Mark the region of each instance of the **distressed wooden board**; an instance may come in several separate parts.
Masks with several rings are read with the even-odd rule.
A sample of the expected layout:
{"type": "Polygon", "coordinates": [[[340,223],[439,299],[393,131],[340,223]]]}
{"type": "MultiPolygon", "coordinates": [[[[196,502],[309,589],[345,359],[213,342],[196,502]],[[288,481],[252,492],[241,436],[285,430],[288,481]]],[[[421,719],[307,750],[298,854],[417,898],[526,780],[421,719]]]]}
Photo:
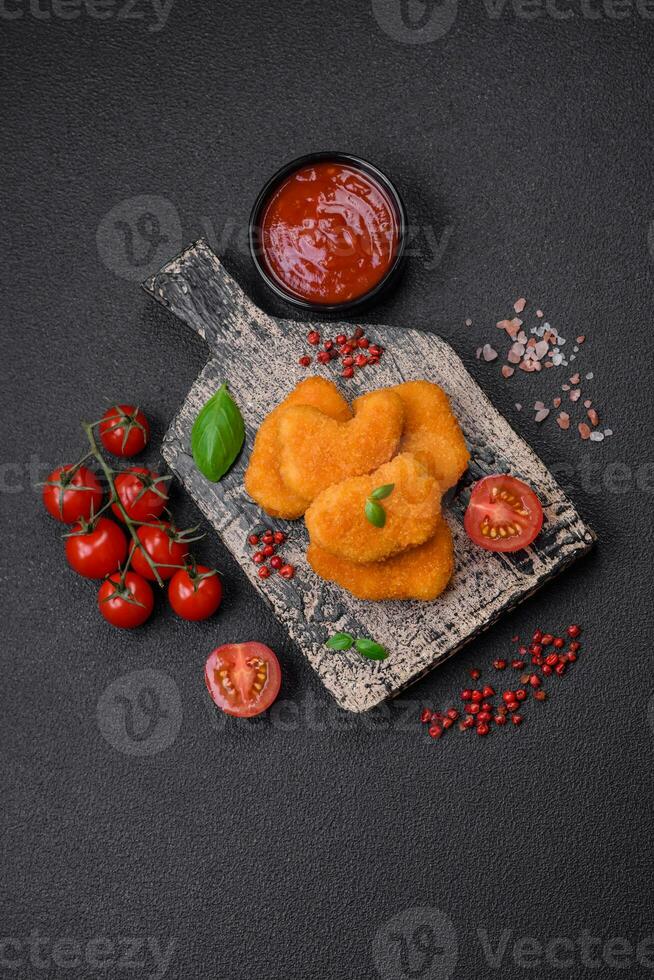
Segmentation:
{"type": "MultiPolygon", "coordinates": [[[[341,386],[348,399],[375,388],[422,377],[440,384],[449,395],[472,452],[471,467],[445,510],[455,541],[456,571],[451,585],[437,601],[365,602],[318,578],[306,563],[307,534],[303,522],[270,521],[244,493],[243,476],[257,428],[267,412],[309,373],[296,362],[306,347],[306,325],[269,316],[251,302],[203,240],[186,249],[143,285],[156,299],[195,329],[206,341],[212,354],[164,438],[163,456],[239,562],[254,588],[268,600],[340,706],[360,713],[394,695],[461,648],[505,612],[523,600],[592,546],[594,536],[544,465],[488,400],[450,346],[436,335],[378,325],[366,327],[367,333],[385,346],[386,354],[374,370],[360,372],[341,386]],[[473,547],[461,527],[470,484],[488,473],[510,471],[538,487],[545,511],[545,526],[535,546],[514,556],[493,554],[473,547]],[[246,447],[234,467],[219,484],[211,484],[196,470],[189,452],[191,427],[200,407],[225,379],[246,423],[246,447]],[[291,583],[276,575],[259,580],[246,535],[263,521],[290,533],[283,555],[298,569],[291,583]],[[373,638],[388,646],[392,655],[382,663],[367,662],[354,653],[333,653],[324,647],[325,640],[338,629],[373,638]]],[[[327,335],[351,332],[351,324],[340,329],[333,322],[324,328],[327,335]]],[[[342,382],[333,368],[314,365],[326,376],[342,382]]]]}

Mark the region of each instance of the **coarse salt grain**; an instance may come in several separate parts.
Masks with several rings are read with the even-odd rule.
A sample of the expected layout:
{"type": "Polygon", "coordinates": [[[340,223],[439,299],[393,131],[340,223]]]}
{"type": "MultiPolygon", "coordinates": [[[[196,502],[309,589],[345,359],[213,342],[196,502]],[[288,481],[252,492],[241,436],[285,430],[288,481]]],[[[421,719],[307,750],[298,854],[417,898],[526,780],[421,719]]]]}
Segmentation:
{"type": "Polygon", "coordinates": [[[526,299],[522,297],[517,300],[514,304],[514,309],[517,314],[522,313],[525,308],[526,304],[526,299]]]}
{"type": "Polygon", "coordinates": [[[472,322],[474,322],[469,318],[468,317],[465,321],[466,328],[472,326],[472,322]]]}
{"type": "Polygon", "coordinates": [[[581,421],[578,425],[578,430],[582,440],[588,440],[591,434],[591,430],[587,424],[581,421]]]}
{"type": "Polygon", "coordinates": [[[543,408],[536,412],[535,417],[535,421],[539,423],[543,421],[548,417],[550,413],[550,409],[546,408],[543,408]]]}
{"type": "Polygon", "coordinates": [[[482,350],[482,354],[484,361],[489,362],[493,361],[497,359],[498,355],[497,351],[488,344],[485,344],[482,350]]]}
{"type": "Polygon", "coordinates": [[[595,430],[591,431],[589,436],[590,440],[596,442],[600,442],[604,440],[604,434],[600,431],[595,430]]]}

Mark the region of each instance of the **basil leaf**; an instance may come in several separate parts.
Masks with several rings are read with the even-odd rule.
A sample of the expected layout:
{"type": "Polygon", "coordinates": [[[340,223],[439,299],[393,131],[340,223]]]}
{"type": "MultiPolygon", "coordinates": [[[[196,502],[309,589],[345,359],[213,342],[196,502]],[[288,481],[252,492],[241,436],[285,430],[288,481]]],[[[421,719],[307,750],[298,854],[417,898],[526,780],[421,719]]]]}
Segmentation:
{"type": "Polygon", "coordinates": [[[396,484],[392,483],[390,484],[383,485],[373,490],[371,494],[370,493],[370,498],[374,500],[380,500],[384,499],[389,496],[392,492],[396,484]]]}
{"type": "Polygon", "coordinates": [[[348,651],[352,646],[354,639],[349,633],[335,633],[326,643],[326,645],[329,649],[339,651],[348,651]]]}
{"type": "Polygon", "coordinates": [[[386,520],[386,513],[383,507],[373,499],[368,498],[365,505],[365,516],[370,523],[379,528],[384,527],[386,520]]]}
{"type": "Polygon", "coordinates": [[[191,448],[194,461],[199,470],[209,481],[218,482],[235,461],[243,445],[245,437],[245,430],[241,413],[228,392],[224,383],[200,411],[193,425],[191,436],[191,448]]]}
{"type": "Polygon", "coordinates": [[[388,652],[384,647],[372,640],[363,638],[360,638],[355,641],[355,646],[358,652],[367,659],[379,661],[385,660],[388,656],[388,652]]]}

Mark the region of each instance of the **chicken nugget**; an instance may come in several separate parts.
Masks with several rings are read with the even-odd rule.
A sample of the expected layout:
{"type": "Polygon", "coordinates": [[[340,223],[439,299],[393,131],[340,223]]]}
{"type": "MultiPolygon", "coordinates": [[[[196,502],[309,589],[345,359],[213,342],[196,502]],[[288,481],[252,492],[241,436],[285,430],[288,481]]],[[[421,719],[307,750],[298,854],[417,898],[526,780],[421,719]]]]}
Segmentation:
{"type": "Polygon", "coordinates": [[[282,480],[279,470],[280,449],[278,427],[280,417],[290,406],[307,405],[319,410],[330,418],[342,422],[352,418],[351,409],[334,383],[316,375],[300,382],[279,405],[268,414],[257,432],[252,453],[244,479],[246,491],[270,516],[291,519],[300,518],[310,502],[289,489],[282,480]]]}
{"type": "Polygon", "coordinates": [[[440,595],[448,584],[454,569],[454,551],[451,533],[445,521],[441,517],[434,536],[424,543],[384,561],[365,564],[354,563],[338,558],[314,544],[310,544],[307,555],[311,567],[322,578],[334,582],[358,598],[368,600],[396,600],[413,599],[429,601],[440,595]]]}
{"type": "Polygon", "coordinates": [[[401,399],[405,409],[405,423],[399,451],[414,453],[441,484],[443,492],[456,484],[466,469],[469,461],[469,453],[457,419],[453,413],[447,396],[438,385],[424,380],[419,380],[405,383],[391,388],[401,399]]]}
{"type": "Polygon", "coordinates": [[[398,447],[402,431],[404,412],[400,398],[388,388],[363,395],[354,401],[355,418],[345,422],[334,420],[315,408],[302,406],[288,408],[279,419],[279,433],[281,448],[281,460],[280,471],[283,482],[296,494],[306,500],[312,500],[325,488],[346,478],[371,472],[393,457],[398,447]]]}
{"type": "Polygon", "coordinates": [[[324,490],[316,497],[306,512],[305,519],[311,542],[339,558],[358,563],[376,562],[423,543],[434,534],[440,518],[441,486],[416,457],[408,453],[396,456],[392,461],[383,465],[371,474],[347,479],[324,490]],[[367,502],[374,490],[384,487],[388,494],[372,505],[378,516],[384,519],[383,527],[373,523],[368,515],[367,502]]]}

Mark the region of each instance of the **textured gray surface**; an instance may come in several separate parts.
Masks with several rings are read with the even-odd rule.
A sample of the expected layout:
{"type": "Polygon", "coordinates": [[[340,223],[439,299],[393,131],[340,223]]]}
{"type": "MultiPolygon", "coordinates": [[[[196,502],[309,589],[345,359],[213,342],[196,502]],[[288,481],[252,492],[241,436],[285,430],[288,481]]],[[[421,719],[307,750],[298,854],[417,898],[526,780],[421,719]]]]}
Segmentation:
{"type": "MultiPolygon", "coordinates": [[[[651,933],[653,750],[648,708],[652,694],[652,474],[652,260],[647,239],[654,208],[653,23],[639,18],[584,17],[523,19],[509,6],[494,20],[481,4],[461,3],[451,31],[429,44],[403,45],[382,31],[368,2],[214,4],[176,0],[164,30],[149,33],[147,20],[0,19],[4,154],[0,154],[3,345],[0,424],[3,464],[1,575],[2,934],[26,942],[34,929],[48,939],[110,937],[177,939],[168,976],[181,980],[378,980],[372,944],[390,918],[416,905],[440,908],[455,926],[459,956],[453,978],[601,980],[652,975],[636,962],[618,971],[594,944],[595,967],[583,962],[578,944],[568,967],[524,969],[513,954],[521,937],[622,938],[633,944],[651,933]],[[196,627],[176,621],[162,602],[143,632],[118,636],[95,614],[94,588],[65,569],[59,533],[31,489],[31,463],[76,459],[82,445],[79,419],[97,417],[108,399],[135,398],[155,422],[148,462],[157,466],[164,431],[207,359],[206,344],[143,293],[137,284],[186,243],[204,234],[245,289],[267,312],[292,317],[261,286],[238,237],[258,189],[277,166],[301,153],[329,145],[370,157],[397,181],[419,233],[401,283],[367,319],[429,331],[434,322],[494,404],[558,477],[600,540],[591,554],[387,708],[358,716],[339,714],[314,672],[213,533],[199,551],[224,572],[225,601],[218,617],[196,627]],[[562,628],[573,617],[585,625],[585,657],[520,729],[483,740],[454,735],[435,747],[405,714],[406,702],[448,705],[475,664],[484,667],[537,625],[562,628]],[[596,374],[590,391],[616,435],[592,448],[513,408],[548,393],[524,376],[507,383],[473,356],[518,295],[526,295],[568,334],[588,333],[584,365],[596,374]],[[219,643],[241,638],[267,641],[282,659],[284,715],[255,725],[219,725],[202,688],[206,654],[219,643]],[[178,735],[170,746],[145,758],[129,755],[108,744],[96,724],[98,702],[114,680],[146,667],[163,672],[176,683],[183,711],[178,735]],[[135,195],[166,198],[182,232],[161,216],[164,241],[149,268],[150,243],[137,231],[135,195]],[[124,200],[135,244],[98,252],[97,236],[111,209],[124,200]],[[501,969],[490,966],[477,930],[486,930],[494,951],[507,938],[501,969]]],[[[147,977],[155,970],[32,968],[24,948],[22,970],[1,969],[6,977],[147,977]]],[[[201,515],[177,487],[174,510],[189,525],[201,515]]]]}
{"type": "MultiPolygon", "coordinates": [[[[249,532],[270,521],[244,490],[243,478],[258,427],[268,413],[308,372],[296,362],[306,347],[307,325],[266,315],[252,303],[203,240],[185,249],[144,285],[155,298],[200,334],[209,346],[210,358],[164,438],[163,456],[225,542],[258,592],[270,602],[276,614],[342,708],[362,712],[393,696],[475,638],[479,633],[591,548],[594,536],[543,464],[494,409],[449,345],[436,335],[374,324],[369,332],[386,350],[382,364],[373,372],[360,372],[341,388],[349,400],[372,389],[423,378],[439,384],[449,396],[471,452],[470,468],[444,511],[454,537],[455,573],[449,588],[434,602],[363,602],[313,573],[304,557],[309,539],[303,522],[273,522],[288,534],[284,557],[296,566],[296,577],[290,582],[278,576],[261,581],[247,539],[249,532]],[[462,524],[470,484],[483,475],[509,471],[537,487],[545,510],[544,528],[534,546],[512,557],[484,552],[469,541],[462,524]],[[241,409],[246,426],[246,447],[234,466],[218,485],[205,479],[195,466],[190,453],[191,431],[198,411],[225,380],[241,409]],[[391,655],[382,663],[367,662],[354,651],[335,655],[324,647],[327,640],[337,630],[373,638],[387,647],[391,655]]],[[[351,326],[332,323],[321,328],[322,335],[351,334],[351,326]]]]}

